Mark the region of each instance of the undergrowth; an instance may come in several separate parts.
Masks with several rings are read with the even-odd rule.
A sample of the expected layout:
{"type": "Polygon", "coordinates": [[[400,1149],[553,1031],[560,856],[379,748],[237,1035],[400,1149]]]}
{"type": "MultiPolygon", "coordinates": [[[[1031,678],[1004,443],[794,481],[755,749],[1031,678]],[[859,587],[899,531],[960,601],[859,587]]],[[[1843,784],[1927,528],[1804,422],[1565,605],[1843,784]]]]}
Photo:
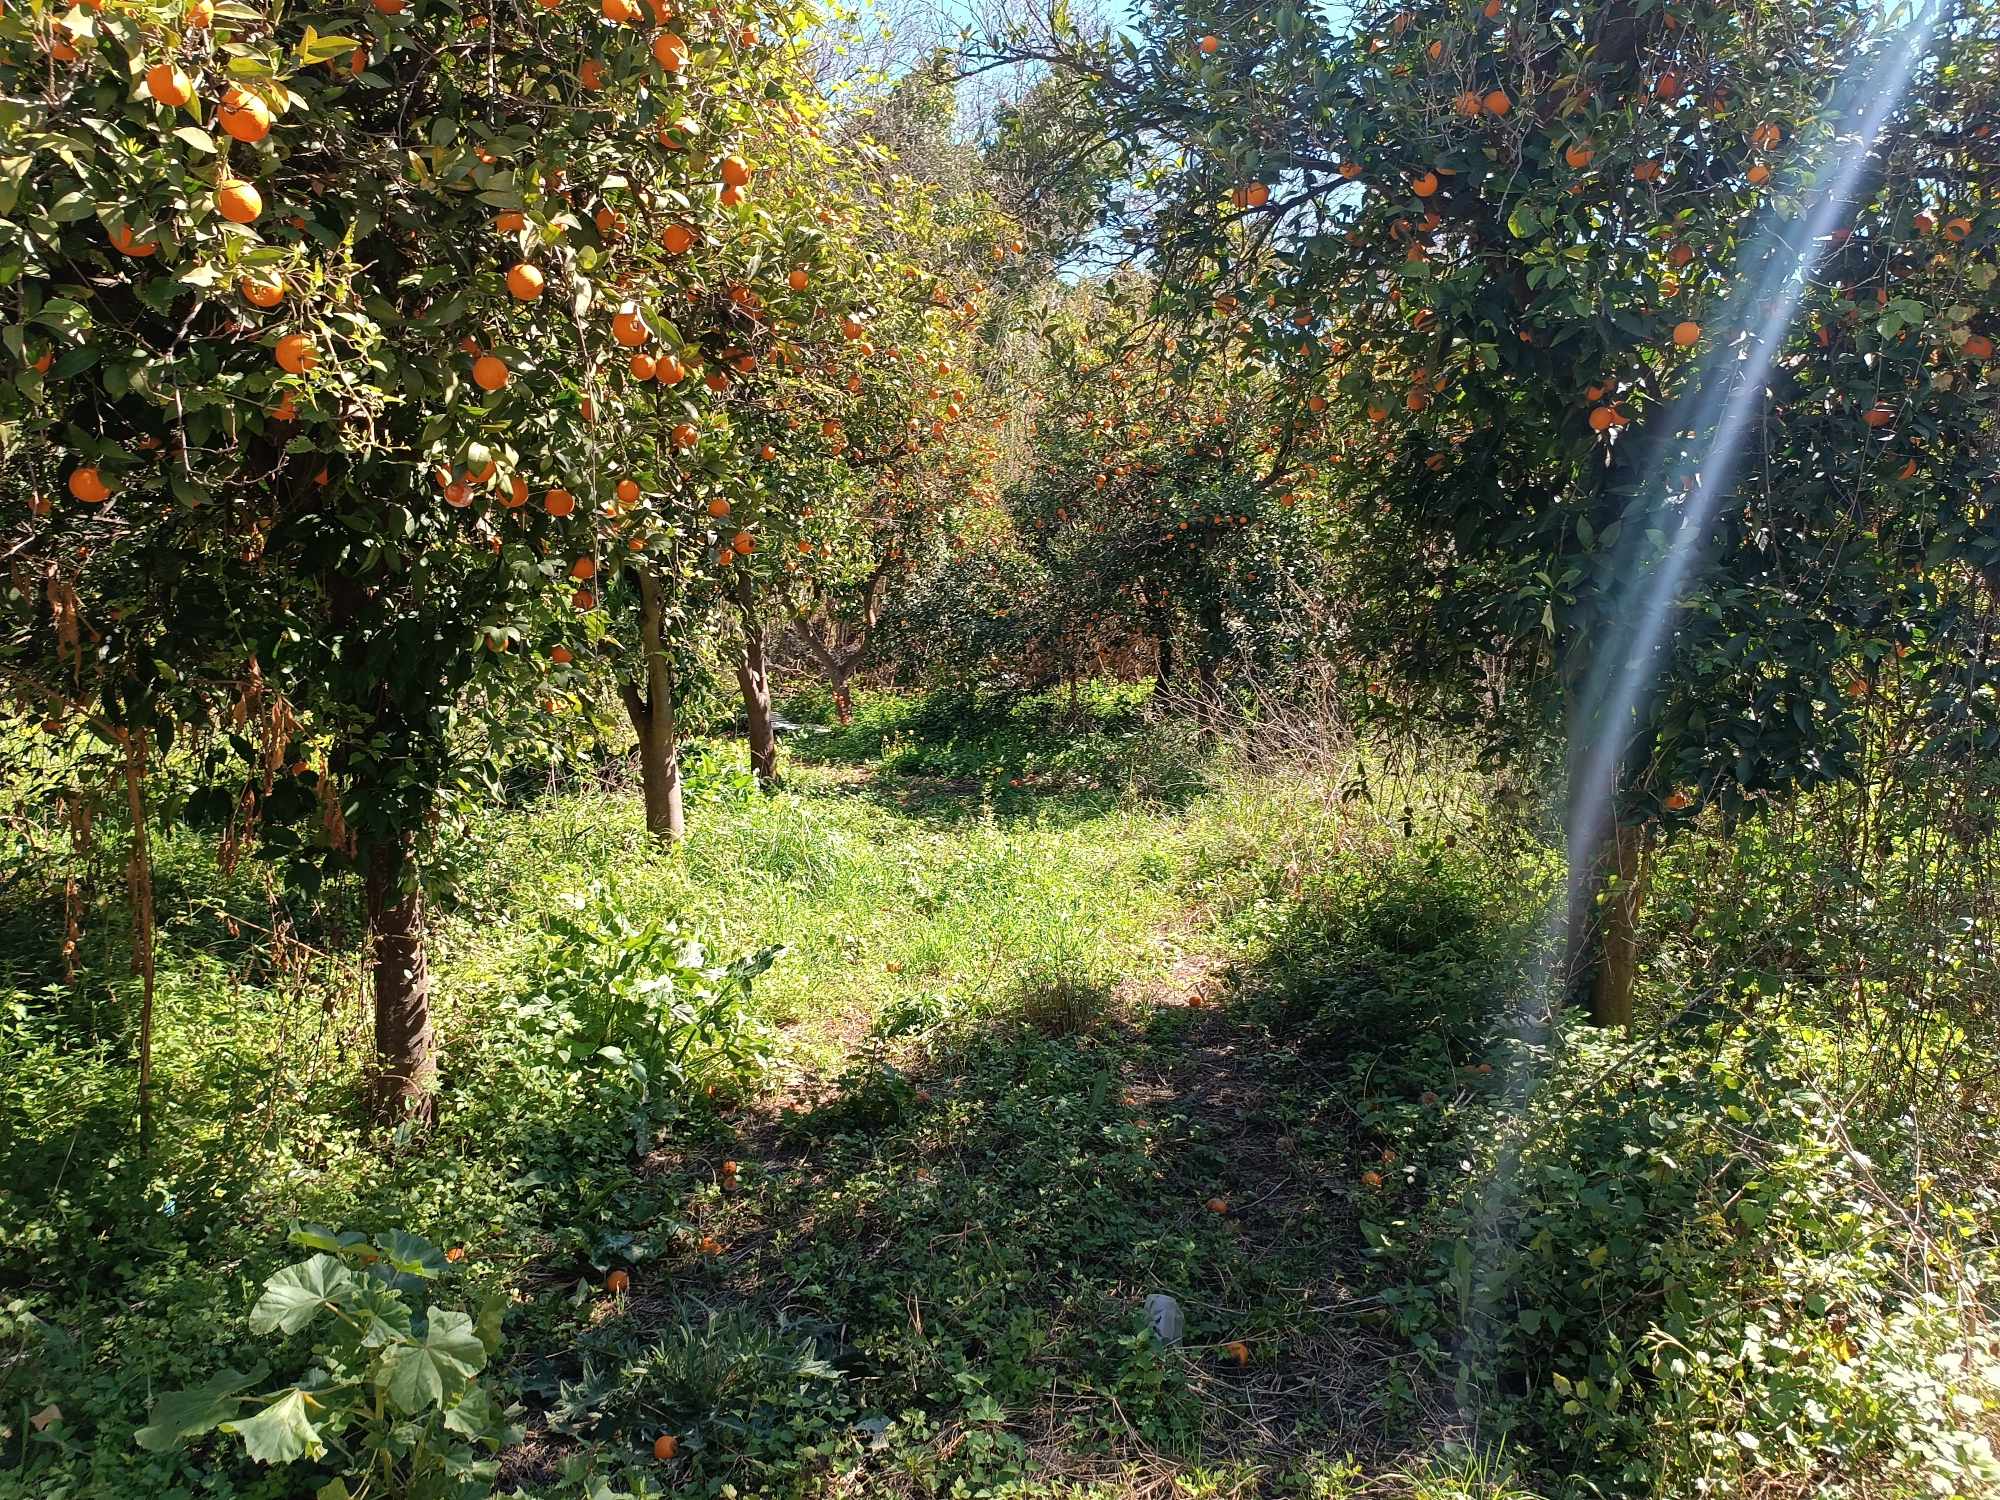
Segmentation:
{"type": "MultiPolygon", "coordinates": [[[[1419,764],[1343,747],[1279,773],[1150,724],[1138,694],[995,703],[860,698],[854,722],[789,740],[786,790],[763,797],[716,751],[697,780],[693,838],[667,853],[644,839],[633,800],[602,785],[559,785],[454,846],[436,939],[441,1108],[429,1131],[371,1136],[356,1100],[365,1038],[347,892],[280,909],[252,868],[215,865],[212,829],[161,836],[160,1144],[142,1159],[131,1138],[133,996],[110,882],[93,886],[76,983],[49,966],[48,890],[10,886],[0,1004],[0,1497],[313,1495],[344,1472],[335,1452],[267,1466],[226,1433],[141,1444],[162,1394],[224,1378],[269,1280],[298,1259],[290,1234],[430,1248],[421,1306],[496,1308],[474,1368],[500,1494],[1345,1496],[1978,1495],[2000,1482],[1992,1457],[1995,1108],[1951,895],[1889,864],[1880,910],[1828,905],[1846,863],[1810,818],[1678,847],[1660,859],[1644,983],[1647,1023],[1630,1039],[1548,1014],[1546,917],[1561,867],[1541,830],[1503,810],[1475,769],[1435,746],[1419,764]],[[1723,868],[1754,918],[1731,918],[1697,894],[1723,868]],[[1873,946],[1858,990],[1827,934],[1873,946]],[[1163,1343],[1147,1299],[1171,1297],[1184,1323],[1163,1343]]],[[[256,1351],[272,1368],[254,1391],[365,1356],[294,1333],[256,1351]]],[[[473,1388],[445,1364],[438,1414],[473,1388]]]]}

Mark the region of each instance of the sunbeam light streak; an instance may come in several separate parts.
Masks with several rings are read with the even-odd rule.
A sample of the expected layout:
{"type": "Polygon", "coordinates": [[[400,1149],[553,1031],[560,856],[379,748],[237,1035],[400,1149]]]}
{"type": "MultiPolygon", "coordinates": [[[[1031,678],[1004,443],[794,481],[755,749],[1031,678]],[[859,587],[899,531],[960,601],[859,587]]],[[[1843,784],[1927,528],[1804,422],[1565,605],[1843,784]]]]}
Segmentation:
{"type": "MultiPolygon", "coordinates": [[[[1637,716],[1659,680],[1673,611],[1700,557],[1709,522],[1735,482],[1772,372],[1810,280],[1856,194],[1876,142],[1928,52],[1938,21],[1938,5],[1926,3],[1897,36],[1840,82],[1830,115],[1853,123],[1831,131],[1809,209],[1786,226],[1774,226],[1753,253],[1769,253],[1769,263],[1737,293],[1719,325],[1755,332],[1711,351],[1665,423],[1654,469],[1679,456],[1683,431],[1709,434],[1697,485],[1685,502],[1660,481],[1654,513],[1670,540],[1655,564],[1647,564],[1647,526],[1632,527],[1626,537],[1628,585],[1612,596],[1630,602],[1622,623],[1585,678],[1578,722],[1595,728],[1588,749],[1577,759],[1568,791],[1569,890],[1551,912],[1536,954],[1504,1017],[1511,1044],[1503,1056],[1501,1086],[1518,1123],[1539,1078],[1574,914],[1577,883],[1592,880],[1594,854],[1612,824],[1618,767],[1637,716]],[[1711,367],[1726,358],[1737,368],[1711,367]]],[[[1505,1221],[1518,1198],[1519,1132],[1501,1142],[1492,1172],[1478,1188],[1477,1226],[1454,1267],[1461,1301],[1455,1396],[1462,1424],[1476,1434],[1506,1298],[1492,1283],[1500,1269],[1505,1221]]]]}
{"type": "MultiPolygon", "coordinates": [[[[1593,857],[1613,819],[1617,769],[1637,715],[1661,673],[1655,658],[1666,638],[1677,601],[1699,557],[1709,522],[1735,481],[1774,366],[1814,270],[1848,209],[1875,143],[1929,46],[1936,11],[1928,4],[1862,76],[1844,79],[1834,112],[1836,120],[1861,115],[1852,128],[1835,135],[1833,154],[1819,171],[1818,199],[1792,227],[1797,235],[1788,245],[1781,239],[1762,275],[1740,287],[1723,325],[1757,330],[1742,354],[1726,346],[1711,352],[1691,383],[1691,406],[1666,420],[1656,464],[1665,460],[1680,431],[1711,432],[1697,481],[1665,553],[1649,577],[1636,577],[1624,626],[1592,664],[1577,721],[1595,731],[1570,786],[1570,882],[1593,879],[1593,857]],[[1735,358],[1742,368],[1716,382],[1706,363],[1735,358]]],[[[1664,532],[1675,497],[1662,486],[1657,512],[1664,532]]],[[[1646,527],[1629,532],[1628,545],[1636,553],[1645,546],[1646,527]]]]}

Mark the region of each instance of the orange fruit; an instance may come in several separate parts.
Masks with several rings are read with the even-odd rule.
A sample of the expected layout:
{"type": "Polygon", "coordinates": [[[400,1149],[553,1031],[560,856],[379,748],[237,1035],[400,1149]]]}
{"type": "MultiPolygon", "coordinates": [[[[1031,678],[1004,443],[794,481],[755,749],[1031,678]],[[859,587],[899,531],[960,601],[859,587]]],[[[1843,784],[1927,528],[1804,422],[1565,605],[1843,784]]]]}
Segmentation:
{"type": "Polygon", "coordinates": [[[186,28],[192,30],[208,29],[212,24],[214,13],[213,0],[191,0],[183,12],[183,23],[186,28]]]}
{"type": "Polygon", "coordinates": [[[583,581],[593,578],[597,571],[597,565],[594,559],[587,557],[576,559],[569,571],[569,577],[574,580],[583,581]]]}
{"type": "Polygon", "coordinates": [[[509,382],[510,370],[506,363],[495,355],[485,354],[477,358],[473,363],[471,372],[474,383],[486,392],[497,392],[509,382]]]}
{"type": "Polygon", "coordinates": [[[1199,39],[1198,46],[1202,54],[1213,55],[1219,50],[1219,38],[1213,35],[1204,35],[1199,39]]]}
{"type": "Polygon", "coordinates": [[[1693,799],[1686,791],[1677,789],[1664,800],[1663,806],[1666,810],[1672,812],[1677,812],[1685,810],[1693,804],[1693,799]]]}
{"type": "Polygon", "coordinates": [[[735,562],[735,553],[727,547],[723,547],[718,553],[716,559],[718,566],[727,567],[735,562]]]}
{"type": "Polygon", "coordinates": [[[685,225],[674,223],[667,226],[662,232],[660,239],[661,247],[670,254],[677,255],[685,253],[694,243],[694,232],[685,225]]]}
{"type": "Polygon", "coordinates": [[[723,158],[720,164],[720,173],[722,180],[726,186],[740,189],[747,186],[751,179],[753,169],[739,156],[730,155],[723,158]]]}
{"type": "Polygon", "coordinates": [[[1991,338],[1983,335],[1973,335],[1967,339],[1961,347],[1961,351],[1966,357],[1974,359],[1986,359],[1991,357],[1994,351],[1994,343],[1991,338]]]}
{"type": "Polygon", "coordinates": [[[605,1282],[605,1289],[614,1295],[622,1295],[630,1289],[630,1274],[622,1268],[611,1271],[607,1276],[605,1282]]]}
{"type": "Polygon", "coordinates": [[[1640,163],[1634,168],[1634,179],[1645,184],[1656,181],[1662,176],[1662,164],[1656,160],[1648,160],[1640,163]]]}
{"type": "Polygon", "coordinates": [[[551,488],[546,492],[543,503],[544,511],[552,516],[563,517],[572,514],[576,507],[574,496],[566,490],[559,488],[551,488]]]}
{"type": "Polygon", "coordinates": [[[747,556],[755,550],[755,539],[748,531],[739,531],[732,537],[730,545],[738,554],[747,556]]]}
{"type": "Polygon", "coordinates": [[[719,519],[726,517],[731,513],[731,505],[727,499],[718,497],[713,499],[708,503],[707,512],[711,517],[719,519]]]}
{"type": "Polygon", "coordinates": [[[663,70],[671,74],[678,73],[686,66],[688,59],[687,43],[681,36],[667,31],[654,39],[651,49],[653,57],[663,70]]]}
{"type": "Polygon", "coordinates": [[[628,363],[628,371],[633,378],[642,381],[652,379],[657,371],[657,364],[654,358],[642,351],[633,354],[628,363]]]}
{"type": "Polygon", "coordinates": [[[631,22],[637,18],[638,12],[625,0],[600,0],[600,12],[606,20],[619,24],[631,22]]]}
{"type": "Polygon", "coordinates": [[[169,63],[160,63],[146,69],[145,80],[148,91],[155,101],[170,108],[177,108],[187,103],[194,93],[190,79],[179,67],[169,63]]]}
{"type": "Polygon", "coordinates": [[[1603,432],[1617,424],[1618,419],[1616,411],[1611,406],[1599,406],[1591,410],[1588,420],[1590,426],[1594,431],[1603,432]]]}
{"type": "Polygon", "coordinates": [[[1421,198],[1427,198],[1438,192],[1439,180],[1434,172],[1426,172],[1413,179],[1411,186],[1415,195],[1421,198]]]}
{"type": "Polygon", "coordinates": [[[496,216],[494,227],[497,232],[506,233],[518,232],[526,228],[525,215],[519,211],[503,211],[496,216]]]}
{"type": "Polygon", "coordinates": [[[614,317],[612,323],[612,334],[617,343],[627,347],[635,347],[646,342],[651,334],[635,305],[628,303],[614,317]]]}
{"type": "Polygon", "coordinates": [[[1247,1366],[1250,1358],[1250,1353],[1247,1343],[1239,1340],[1230,1342],[1224,1345],[1224,1351],[1230,1359],[1239,1366],[1247,1366]]]}
{"type": "Polygon", "coordinates": [[[508,509],[520,508],[526,504],[528,497],[528,487],[526,479],[517,474],[511,478],[507,495],[503,498],[503,503],[508,509]]]}
{"type": "Polygon", "coordinates": [[[578,81],[582,88],[591,91],[597,91],[603,88],[606,77],[605,65],[597,58],[587,58],[578,69],[578,81]]]}
{"type": "Polygon", "coordinates": [[[252,305],[261,309],[269,309],[277,306],[284,298],[286,287],[281,275],[269,281],[262,281],[246,274],[239,280],[239,290],[244,299],[252,305]]]}
{"type": "Polygon", "coordinates": [[[1944,233],[1947,239],[1957,243],[1968,237],[1972,229],[1972,221],[1963,217],[1956,217],[1944,222],[1944,233]]]}
{"type": "Polygon", "coordinates": [[[1862,421],[1871,428],[1880,428],[1894,421],[1896,414],[1895,408],[1885,403],[1879,403],[1862,414],[1862,421]]]}
{"type": "Polygon", "coordinates": [[[156,253],[159,247],[156,241],[138,241],[129,226],[122,225],[110,234],[110,240],[113,247],[122,253],[135,258],[146,258],[156,253]]]}
{"type": "Polygon", "coordinates": [[[667,385],[677,385],[687,374],[686,368],[677,357],[669,354],[661,357],[656,362],[654,376],[660,383],[667,385]]]}
{"type": "Polygon", "coordinates": [[[572,653],[564,646],[558,645],[550,649],[550,659],[557,664],[569,664],[573,659],[572,653]]]}
{"type": "Polygon", "coordinates": [[[682,422],[672,427],[670,435],[675,446],[683,449],[692,448],[699,443],[699,431],[692,423],[682,422]]]}
{"type": "Polygon", "coordinates": [[[802,269],[792,269],[787,278],[788,287],[795,292],[802,292],[808,289],[810,279],[807,272],[802,269]]]}
{"type": "Polygon", "coordinates": [[[301,374],[314,368],[317,361],[317,351],[308,335],[297,333],[282,336],[274,348],[274,356],[279,366],[288,373],[301,374]]]}
{"type": "Polygon", "coordinates": [[[674,1458],[678,1450],[678,1440],[674,1435],[663,1434],[657,1437],[653,1445],[653,1453],[656,1460],[664,1462],[674,1458]]]}
{"type": "Polygon", "coordinates": [[[224,219],[245,226],[255,221],[261,214],[263,206],[261,196],[254,185],[240,179],[224,179],[218,186],[216,193],[216,208],[224,219]]]}
{"type": "Polygon", "coordinates": [[[1269,200],[1269,189],[1267,185],[1261,182],[1252,182],[1245,191],[1247,206],[1251,208],[1257,208],[1262,206],[1269,200]]]}
{"type": "Polygon", "coordinates": [[[1746,180],[1753,185],[1761,185],[1770,179],[1770,169],[1766,164],[1759,162],[1751,166],[1746,173],[1746,180]]]}
{"type": "Polygon", "coordinates": [[[84,466],[73,470],[68,479],[68,488],[73,497],[81,502],[91,504],[102,503],[110,498],[112,491],[95,466],[84,466]]]}
{"type": "Polygon", "coordinates": [[[232,86],[226,93],[218,109],[217,123],[222,130],[234,139],[246,143],[254,143],[263,139],[270,132],[271,112],[263,98],[232,86]]]}
{"type": "Polygon", "coordinates": [[[628,477],[619,480],[615,486],[614,493],[617,501],[626,506],[634,505],[640,500],[641,490],[636,481],[628,477]]]}
{"type": "Polygon", "coordinates": [[[523,262],[515,264],[506,274],[506,283],[509,291],[516,299],[525,301],[537,299],[543,293],[545,278],[537,267],[529,263],[523,262]]]}
{"type": "Polygon", "coordinates": [[[1672,340],[1677,347],[1686,348],[1691,347],[1699,341],[1701,331],[1699,323],[1689,320],[1677,323],[1672,332],[1672,340]]]}
{"type": "Polygon", "coordinates": [[[1578,141],[1567,147],[1564,154],[1565,163],[1574,170],[1581,170],[1588,166],[1594,155],[1594,151],[1588,142],[1578,141]]]}
{"type": "Polygon", "coordinates": [[[1209,1211],[1219,1215],[1228,1213],[1228,1205],[1226,1199],[1218,1196],[1208,1200],[1205,1206],[1209,1211]]]}
{"type": "Polygon", "coordinates": [[[1503,117],[1511,110],[1512,101],[1504,90],[1494,89],[1486,94],[1483,101],[1484,108],[1493,115],[1503,117]]]}
{"type": "Polygon", "coordinates": [[[1670,101],[1678,98],[1682,90],[1677,74],[1669,71],[1660,75],[1654,86],[1654,93],[1657,98],[1670,101]]]}
{"type": "Polygon", "coordinates": [[[1455,110],[1462,118],[1475,118],[1481,113],[1482,103],[1480,95],[1476,92],[1469,91],[1459,94],[1455,102],[1455,110]]]}

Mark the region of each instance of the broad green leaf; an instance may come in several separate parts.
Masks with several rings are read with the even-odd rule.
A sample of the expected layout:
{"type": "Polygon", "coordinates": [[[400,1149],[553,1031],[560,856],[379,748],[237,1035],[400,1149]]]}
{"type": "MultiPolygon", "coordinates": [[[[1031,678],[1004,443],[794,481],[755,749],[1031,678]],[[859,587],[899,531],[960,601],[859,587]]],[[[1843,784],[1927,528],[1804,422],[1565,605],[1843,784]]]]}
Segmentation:
{"type": "MultiPolygon", "coordinates": [[[[374,1243],[397,1271],[428,1278],[443,1274],[446,1264],[442,1251],[427,1240],[403,1230],[397,1229],[376,1237],[374,1243]]],[[[473,444],[469,451],[469,461],[475,466],[482,465],[494,456],[483,444],[473,444]]]]}
{"type": "Polygon", "coordinates": [[[431,1313],[424,1341],[403,1343],[385,1350],[378,1365],[378,1383],[384,1386],[391,1402],[400,1410],[411,1413],[440,1404],[463,1389],[485,1364],[486,1352],[474,1330],[472,1317],[462,1312],[445,1310],[431,1313]]]}
{"type": "Polygon", "coordinates": [[[266,1281],[264,1294],[250,1315],[250,1328],[257,1333],[281,1332],[290,1335],[312,1322],[324,1307],[352,1295],[356,1285],[352,1273],[333,1256],[322,1254],[279,1271],[266,1281]]]}
{"type": "Polygon", "coordinates": [[[249,1457],[265,1463],[288,1463],[304,1456],[317,1457],[325,1447],[309,1415],[306,1394],[295,1387],[251,1417],[221,1424],[221,1430],[233,1433],[242,1439],[249,1457]]]}
{"type": "Polygon", "coordinates": [[[217,153],[217,145],[213,137],[208,131],[196,126],[181,126],[173,132],[174,136],[193,150],[212,155],[217,153]]]}
{"type": "Polygon", "coordinates": [[[258,1373],[246,1374],[227,1368],[196,1388],[164,1394],[154,1402],[148,1423],[135,1431],[134,1438],[147,1451],[165,1452],[183,1444],[188,1439],[213,1430],[236,1415],[244,1399],[239,1394],[259,1378],[258,1373]]]}

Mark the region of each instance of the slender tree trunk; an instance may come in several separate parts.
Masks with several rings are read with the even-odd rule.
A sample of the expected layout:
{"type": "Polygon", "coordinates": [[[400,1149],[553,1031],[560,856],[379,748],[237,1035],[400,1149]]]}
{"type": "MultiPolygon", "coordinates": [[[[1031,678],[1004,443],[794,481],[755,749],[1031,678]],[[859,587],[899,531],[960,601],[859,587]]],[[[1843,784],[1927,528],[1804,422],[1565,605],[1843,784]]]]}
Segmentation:
{"type": "Polygon", "coordinates": [[[371,1093],[372,1112],[381,1123],[392,1124],[411,1118],[429,1120],[437,1067],[428,1004],[427,934],[422,894],[414,878],[411,844],[406,836],[367,847],[363,883],[371,944],[375,1005],[375,1072],[371,1093]]]}
{"type": "Polygon", "coordinates": [[[755,589],[747,575],[738,574],[737,598],[743,626],[743,646],[737,662],[737,675],[745,706],[747,731],[752,766],[761,787],[769,790],[777,780],[777,745],[773,721],[763,625],[758,615],[755,589]]]}
{"type": "Polygon", "coordinates": [[[128,871],[133,928],[132,943],[134,969],[141,981],[141,1006],[139,1026],[139,1127],[141,1156],[150,1155],[154,1130],[154,1099],[152,1047],[155,993],[155,910],[145,789],[145,730],[125,729],[126,754],[124,776],[133,831],[128,871]]]}
{"type": "Polygon", "coordinates": [[[1654,742],[1650,735],[1639,734],[1625,747],[1608,786],[1587,770],[1597,736],[1607,731],[1589,719],[1576,700],[1575,685],[1581,674],[1572,681],[1567,717],[1569,804],[1566,819],[1568,862],[1563,990],[1567,1003],[1583,1005],[1595,1025],[1629,1027],[1633,1017],[1639,923],[1647,876],[1645,828],[1620,820],[1624,798],[1646,773],[1654,742]]]}
{"type": "Polygon", "coordinates": [[[1595,1025],[1624,1028],[1632,1023],[1640,914],[1648,875],[1645,830],[1630,824],[1617,827],[1604,845],[1606,881],[1599,910],[1599,954],[1590,994],[1590,1016],[1595,1025]]]}
{"type": "Polygon", "coordinates": [[[1156,696],[1162,695],[1170,688],[1174,673],[1174,645],[1170,627],[1163,623],[1156,627],[1156,661],[1155,690],[1156,696]]]}
{"type": "Polygon", "coordinates": [[[852,723],[852,699],[849,687],[849,671],[843,667],[835,669],[831,675],[833,699],[838,724],[844,726],[852,723]]]}
{"type": "Polygon", "coordinates": [[[672,674],[664,645],[663,608],[659,579],[643,567],[639,572],[641,599],[641,640],[644,657],[645,688],[643,694],[636,683],[622,683],[619,689],[637,738],[647,832],[666,844],[685,837],[683,789],[678,754],[678,726],[672,674]]]}
{"type": "Polygon", "coordinates": [[[1211,743],[1220,736],[1220,704],[1217,669],[1213,658],[1204,653],[1197,659],[1197,676],[1196,719],[1202,741],[1211,743]]]}

